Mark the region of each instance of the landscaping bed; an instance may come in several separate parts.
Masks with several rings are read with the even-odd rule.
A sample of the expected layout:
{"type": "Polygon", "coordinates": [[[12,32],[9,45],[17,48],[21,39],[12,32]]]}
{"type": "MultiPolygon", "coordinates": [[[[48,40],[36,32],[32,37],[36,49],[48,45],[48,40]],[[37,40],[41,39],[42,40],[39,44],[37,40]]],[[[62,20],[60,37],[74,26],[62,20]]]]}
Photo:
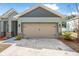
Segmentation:
{"type": "Polygon", "coordinates": [[[8,37],[0,36],[0,42],[2,40],[6,40],[7,38],[8,37]]]}
{"type": "Polygon", "coordinates": [[[79,52],[79,39],[77,39],[77,33],[75,32],[63,32],[62,35],[61,34],[59,39],[63,42],[74,50],[78,52],[79,52]]]}
{"type": "Polygon", "coordinates": [[[78,52],[79,54],[79,40],[71,41],[63,39],[59,39],[74,50],[78,52]]]}
{"type": "Polygon", "coordinates": [[[11,44],[0,44],[0,52],[1,52],[11,46],[11,44]]]}

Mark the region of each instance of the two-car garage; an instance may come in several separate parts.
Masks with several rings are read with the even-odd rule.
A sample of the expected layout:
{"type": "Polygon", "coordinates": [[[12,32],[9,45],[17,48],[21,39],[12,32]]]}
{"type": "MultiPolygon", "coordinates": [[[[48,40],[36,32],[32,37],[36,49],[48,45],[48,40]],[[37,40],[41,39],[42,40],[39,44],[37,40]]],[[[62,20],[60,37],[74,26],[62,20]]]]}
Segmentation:
{"type": "Polygon", "coordinates": [[[33,39],[37,38],[35,39],[41,39],[45,38],[46,39],[50,38],[51,39],[58,38],[59,34],[60,32],[61,34],[61,28],[62,24],[61,26],[62,23],[61,23],[64,16],[61,14],[51,9],[46,6],[42,5],[36,5],[38,6],[34,6],[34,7],[24,11],[24,12],[21,13],[15,16],[15,17],[18,21],[18,34],[23,34],[21,35],[25,38],[32,38],[30,39],[35,38],[33,39]]]}
{"type": "Polygon", "coordinates": [[[22,31],[24,38],[58,38],[58,24],[56,23],[22,23],[22,31]]]}

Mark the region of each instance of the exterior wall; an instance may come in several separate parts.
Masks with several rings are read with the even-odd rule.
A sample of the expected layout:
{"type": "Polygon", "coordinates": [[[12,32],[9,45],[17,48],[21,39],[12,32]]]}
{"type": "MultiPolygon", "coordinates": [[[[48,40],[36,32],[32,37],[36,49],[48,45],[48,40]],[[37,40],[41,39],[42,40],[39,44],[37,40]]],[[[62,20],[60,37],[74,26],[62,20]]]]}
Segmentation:
{"type": "Polygon", "coordinates": [[[1,21],[1,35],[2,37],[3,29],[3,21],[1,21]]]}
{"type": "Polygon", "coordinates": [[[73,20],[73,19],[67,22],[67,30],[70,31],[74,31],[78,26],[78,19],[73,20]]]}
{"type": "Polygon", "coordinates": [[[62,19],[60,18],[48,17],[25,17],[27,18],[23,17],[21,18],[19,18],[18,21],[18,34],[21,33],[21,26],[22,22],[53,22],[58,23],[59,30],[58,30],[60,34],[62,30],[61,28],[62,26],[62,19]]]}
{"type": "Polygon", "coordinates": [[[1,28],[1,36],[3,36],[4,30],[3,32],[4,26],[3,28],[4,21],[8,21],[7,20],[6,18],[2,18],[1,21],[1,26],[0,24],[1,28]]]}

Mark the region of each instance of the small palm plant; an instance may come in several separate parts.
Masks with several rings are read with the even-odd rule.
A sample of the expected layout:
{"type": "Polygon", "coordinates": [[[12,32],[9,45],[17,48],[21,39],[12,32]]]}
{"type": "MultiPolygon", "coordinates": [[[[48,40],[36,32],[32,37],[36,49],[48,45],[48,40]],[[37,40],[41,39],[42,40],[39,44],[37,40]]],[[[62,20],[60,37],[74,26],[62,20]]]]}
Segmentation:
{"type": "Polygon", "coordinates": [[[22,36],[21,35],[17,35],[15,38],[17,39],[15,40],[21,40],[22,38],[22,36]]]}

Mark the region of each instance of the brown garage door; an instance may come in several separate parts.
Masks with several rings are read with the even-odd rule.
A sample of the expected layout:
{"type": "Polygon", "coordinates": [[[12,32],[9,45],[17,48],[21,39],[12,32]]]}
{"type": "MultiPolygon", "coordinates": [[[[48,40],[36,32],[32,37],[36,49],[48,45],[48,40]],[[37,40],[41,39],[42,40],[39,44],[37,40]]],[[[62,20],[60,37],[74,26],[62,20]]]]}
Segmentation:
{"type": "Polygon", "coordinates": [[[57,24],[56,23],[52,24],[44,24],[46,23],[40,24],[31,24],[23,23],[22,26],[22,30],[24,38],[57,38],[58,36],[58,32],[57,29],[58,31],[57,24]]]}

